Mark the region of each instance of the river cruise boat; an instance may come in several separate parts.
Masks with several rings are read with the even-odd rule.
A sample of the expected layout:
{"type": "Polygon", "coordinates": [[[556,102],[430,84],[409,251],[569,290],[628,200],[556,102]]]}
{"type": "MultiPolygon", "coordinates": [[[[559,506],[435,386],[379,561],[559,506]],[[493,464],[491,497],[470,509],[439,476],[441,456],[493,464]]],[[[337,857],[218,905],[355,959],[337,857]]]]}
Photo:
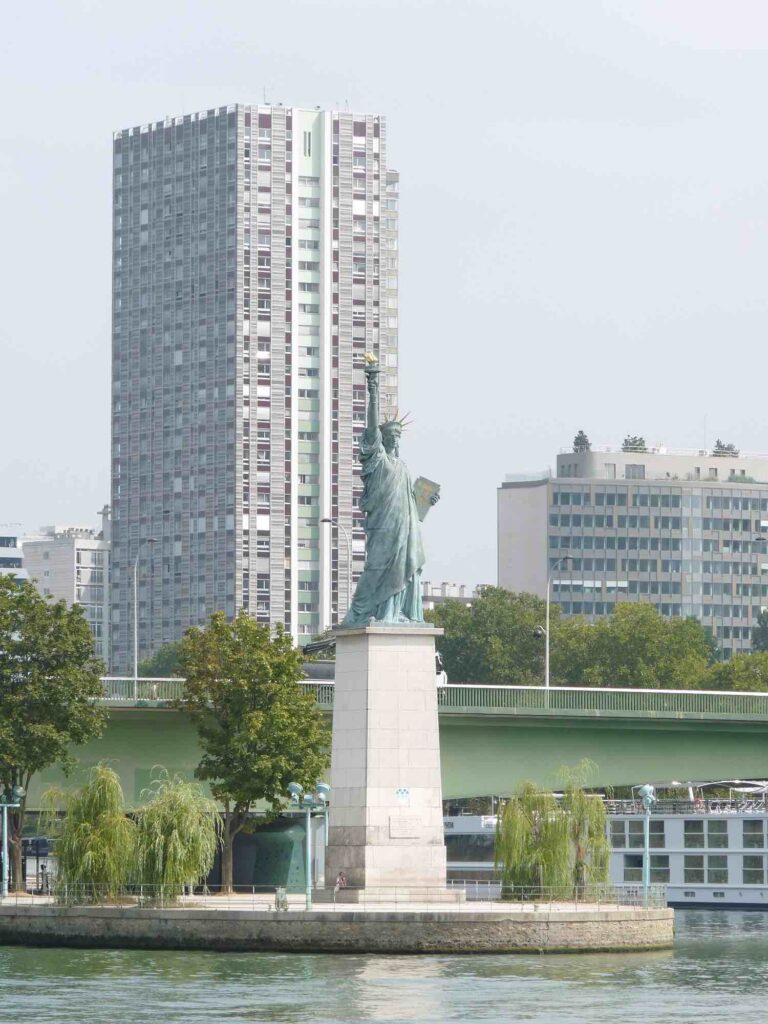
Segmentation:
{"type": "MultiPolygon", "coordinates": [[[[746,795],[729,799],[659,800],[650,817],[650,881],[666,885],[669,906],[768,908],[767,860],[768,856],[768,805],[763,794],[756,799],[746,795]]],[[[499,888],[494,869],[494,850],[497,816],[456,815],[444,818],[449,884],[463,886],[475,896],[498,897],[499,888]]],[[[637,885],[642,882],[643,852],[643,808],[640,800],[606,800],[609,839],[611,843],[610,880],[615,885],[637,885]]]]}

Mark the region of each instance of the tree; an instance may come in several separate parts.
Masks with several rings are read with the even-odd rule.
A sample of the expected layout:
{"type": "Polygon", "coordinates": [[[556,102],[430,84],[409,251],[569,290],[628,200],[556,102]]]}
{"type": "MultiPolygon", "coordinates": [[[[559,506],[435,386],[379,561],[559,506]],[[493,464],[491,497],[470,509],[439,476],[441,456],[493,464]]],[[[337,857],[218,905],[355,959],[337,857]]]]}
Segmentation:
{"type": "Polygon", "coordinates": [[[497,822],[495,866],[500,872],[502,888],[522,888],[523,892],[551,887],[565,888],[571,880],[568,823],[554,795],[528,781],[521,784],[517,791],[505,804],[497,822]]]}
{"type": "Polygon", "coordinates": [[[646,452],[647,450],[645,439],[641,436],[631,435],[627,435],[622,444],[622,452],[646,452]]]}
{"type": "MultiPolygon", "coordinates": [[[[0,575],[0,786],[6,790],[18,785],[28,791],[31,778],[45,767],[58,763],[68,772],[76,761],[70,749],[100,734],[106,719],[106,711],[97,703],[103,692],[100,679],[104,665],[94,657],[92,634],[80,606],[46,600],[31,583],[0,575]]],[[[20,887],[22,878],[21,838],[26,808],[24,797],[20,808],[9,813],[10,856],[13,886],[20,887]]]]}
{"type": "Polygon", "coordinates": [[[96,900],[117,897],[134,874],[136,863],[136,824],[127,816],[120,779],[113,769],[103,763],[89,770],[86,784],[72,792],[49,790],[44,796],[46,811],[46,825],[56,836],[57,885],[79,885],[96,900]],[[57,811],[63,806],[64,817],[59,820],[57,811]]]}
{"type": "Polygon", "coordinates": [[[753,628],[751,638],[751,646],[753,652],[764,652],[768,651],[768,609],[763,609],[759,614],[756,626],[753,628]]]}
{"type": "Polygon", "coordinates": [[[768,652],[759,651],[751,654],[735,654],[730,659],[711,666],[706,683],[706,689],[720,690],[764,692],[768,691],[768,652]]]}
{"type": "MultiPolygon", "coordinates": [[[[496,684],[535,685],[542,683],[544,670],[544,640],[533,631],[545,624],[545,601],[531,594],[511,592],[497,587],[486,587],[470,606],[453,600],[436,606],[428,616],[436,625],[446,629],[439,645],[448,678],[453,682],[466,682],[496,684]]],[[[551,609],[551,628],[555,630],[560,610],[554,604],[551,609]]]]}
{"type": "MultiPolygon", "coordinates": [[[[551,642],[551,677],[553,685],[694,689],[704,685],[708,666],[715,660],[715,648],[710,634],[695,619],[663,618],[654,606],[644,603],[620,602],[611,615],[591,623],[579,617],[561,619],[559,606],[552,604],[550,618],[551,642]]],[[[427,617],[446,630],[440,648],[448,678],[453,682],[506,685],[542,685],[544,674],[544,638],[536,630],[545,623],[545,602],[534,595],[514,593],[490,586],[469,606],[450,601],[436,607],[427,617]]]]}
{"type": "Polygon", "coordinates": [[[298,684],[302,677],[302,652],[293,647],[290,637],[279,626],[274,634],[242,612],[230,623],[221,612],[213,615],[207,628],[188,630],[181,645],[181,668],[186,680],[180,706],[191,716],[204,754],[194,774],[209,783],[213,796],[223,804],[222,884],[226,892],[232,889],[232,847],[235,836],[248,825],[256,801],[266,802],[268,816],[275,817],[288,803],[287,786],[292,780],[311,790],[328,767],[329,732],[311,694],[305,694],[298,684]]]}
{"type": "Polygon", "coordinates": [[[164,894],[169,896],[181,894],[185,885],[193,885],[208,875],[212,868],[221,837],[221,820],[215,802],[203,795],[199,786],[178,777],[171,778],[164,770],[149,786],[150,801],[137,812],[137,878],[143,884],[164,887],[164,894]]]}
{"type": "Polygon", "coordinates": [[[571,846],[572,882],[577,895],[582,894],[586,885],[607,882],[609,878],[609,864],[611,849],[607,836],[607,823],[605,805],[601,797],[588,793],[584,787],[589,778],[598,767],[588,759],[583,759],[574,769],[563,767],[559,773],[564,786],[561,806],[568,823],[568,833],[571,846]]]}
{"type": "Polygon", "coordinates": [[[584,758],[576,767],[561,767],[559,774],[564,784],[562,799],[530,782],[524,782],[513,797],[506,802],[497,823],[495,863],[501,874],[502,887],[520,887],[524,892],[553,887],[583,895],[586,885],[608,881],[608,867],[611,849],[607,836],[605,807],[602,798],[587,792],[583,785],[598,766],[584,758]]]}
{"type": "Polygon", "coordinates": [[[166,678],[176,676],[180,673],[180,655],[181,641],[179,640],[162,645],[152,656],[143,660],[139,663],[138,672],[139,676],[147,678],[166,678]]]}
{"type": "Polygon", "coordinates": [[[715,649],[710,635],[695,618],[668,618],[661,616],[655,607],[646,603],[620,602],[610,615],[591,624],[576,619],[559,624],[557,634],[553,634],[551,673],[554,681],[563,685],[681,689],[701,688],[706,683],[708,667],[714,659],[715,649]]]}
{"type": "Polygon", "coordinates": [[[712,456],[717,457],[738,457],[739,451],[735,444],[723,442],[720,438],[718,438],[712,452],[712,456]]]}
{"type": "Polygon", "coordinates": [[[579,430],[575,436],[573,442],[573,452],[578,453],[589,452],[591,449],[591,444],[587,435],[583,430],[579,430]]]}

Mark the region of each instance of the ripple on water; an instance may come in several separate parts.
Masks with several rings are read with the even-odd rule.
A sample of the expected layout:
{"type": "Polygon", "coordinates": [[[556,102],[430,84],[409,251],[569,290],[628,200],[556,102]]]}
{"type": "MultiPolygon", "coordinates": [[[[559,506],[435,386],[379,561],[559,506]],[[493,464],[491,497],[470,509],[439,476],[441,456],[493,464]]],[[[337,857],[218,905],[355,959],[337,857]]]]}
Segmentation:
{"type": "Polygon", "coordinates": [[[768,914],[715,911],[679,911],[675,950],[643,954],[595,954],[544,956],[408,957],[265,954],[0,948],[0,1024],[33,1021],[37,1024],[194,1024],[198,1022],[318,1024],[470,1022],[544,1024],[700,1024],[764,1024],[768,1018],[764,996],[768,982],[768,914]]]}

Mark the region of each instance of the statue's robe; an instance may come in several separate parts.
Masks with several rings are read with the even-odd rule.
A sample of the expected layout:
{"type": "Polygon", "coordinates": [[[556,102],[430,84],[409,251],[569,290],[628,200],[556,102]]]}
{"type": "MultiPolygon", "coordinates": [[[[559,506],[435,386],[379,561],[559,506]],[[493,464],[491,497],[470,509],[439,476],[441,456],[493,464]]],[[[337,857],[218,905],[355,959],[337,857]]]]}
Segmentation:
{"type": "Polygon", "coordinates": [[[371,619],[384,623],[424,622],[420,578],[425,559],[421,538],[420,523],[408,469],[400,458],[386,452],[379,429],[372,441],[367,431],[361,436],[359,457],[362,464],[363,494],[360,507],[366,514],[366,560],[364,570],[358,581],[351,606],[343,622],[344,626],[366,626],[371,619]]]}

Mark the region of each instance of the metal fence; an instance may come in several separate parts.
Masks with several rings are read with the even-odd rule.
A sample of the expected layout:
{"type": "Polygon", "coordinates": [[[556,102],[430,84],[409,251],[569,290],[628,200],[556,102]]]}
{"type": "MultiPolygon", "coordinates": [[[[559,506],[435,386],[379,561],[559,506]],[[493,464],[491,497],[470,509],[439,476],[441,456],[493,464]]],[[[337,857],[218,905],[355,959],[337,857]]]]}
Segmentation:
{"type": "Polygon", "coordinates": [[[102,677],[105,702],[112,704],[162,704],[177,700],[182,696],[184,679],[170,677],[164,678],[102,677]]]}
{"type": "MultiPolygon", "coordinates": [[[[635,716],[669,718],[768,720],[768,693],[752,692],[602,688],[504,686],[461,684],[450,684],[437,688],[439,711],[443,714],[562,714],[592,716],[635,716]]],[[[178,678],[150,679],[146,678],[104,677],[104,701],[116,705],[163,705],[182,697],[183,680],[178,678]]],[[[303,680],[299,686],[306,692],[314,695],[319,707],[325,711],[333,708],[334,686],[332,681],[303,680]]]]}
{"type": "Polygon", "coordinates": [[[609,907],[667,907],[667,886],[662,884],[649,885],[647,891],[640,885],[593,884],[578,888],[572,886],[551,887],[505,886],[497,879],[452,879],[446,884],[453,889],[464,890],[467,902],[486,901],[510,903],[526,906],[556,906],[566,908],[609,907]]]}
{"type": "Polygon", "coordinates": [[[541,712],[547,714],[562,712],[589,715],[637,715],[666,718],[727,718],[768,720],[768,693],[616,688],[537,687],[499,686],[477,686],[466,684],[451,684],[438,689],[438,708],[445,713],[541,712]]]}
{"type": "MultiPolygon", "coordinates": [[[[651,885],[646,894],[641,886],[592,885],[579,890],[570,887],[503,887],[498,881],[452,880],[444,891],[414,887],[353,889],[315,888],[312,895],[314,910],[391,910],[397,908],[416,910],[470,910],[480,902],[497,911],[619,909],[629,907],[666,907],[666,885],[651,885]]],[[[135,884],[117,887],[91,883],[68,884],[55,881],[49,893],[12,893],[0,901],[0,905],[83,907],[99,906],[124,909],[159,908],[290,912],[307,909],[305,892],[288,892],[285,888],[270,886],[237,886],[229,893],[216,886],[172,886],[135,884]]]]}

